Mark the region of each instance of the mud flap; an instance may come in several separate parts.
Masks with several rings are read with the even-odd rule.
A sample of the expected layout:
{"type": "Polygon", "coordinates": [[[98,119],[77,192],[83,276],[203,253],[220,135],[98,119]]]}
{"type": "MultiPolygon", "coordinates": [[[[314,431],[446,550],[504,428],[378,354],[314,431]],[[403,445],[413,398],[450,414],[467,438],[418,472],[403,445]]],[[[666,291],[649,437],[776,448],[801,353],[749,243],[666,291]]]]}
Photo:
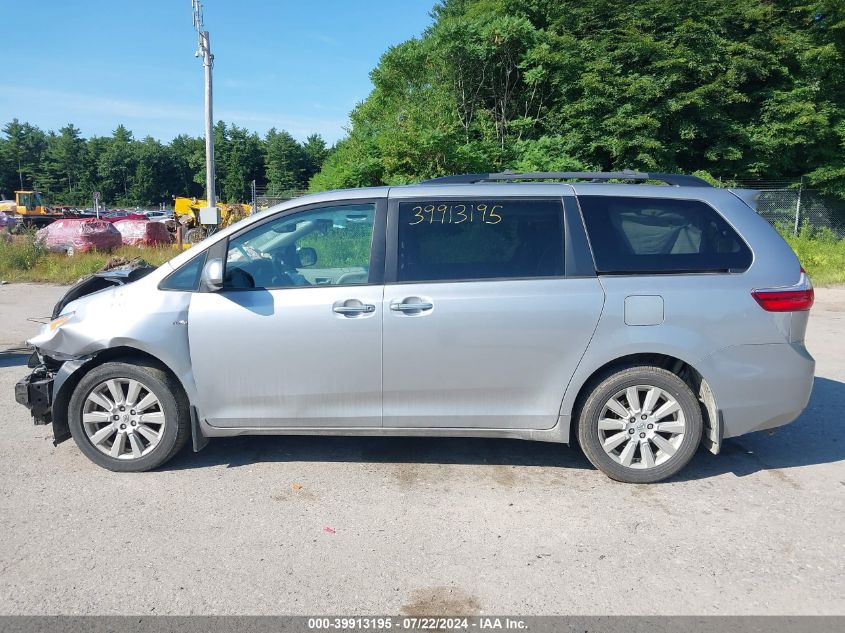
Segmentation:
{"type": "Polygon", "coordinates": [[[720,451],[723,438],[724,431],[723,414],[721,409],[716,411],[715,423],[706,425],[704,431],[704,436],[702,439],[702,443],[706,449],[714,455],[718,455],[720,451]]]}
{"type": "Polygon", "coordinates": [[[199,452],[207,445],[209,441],[208,437],[203,434],[199,422],[198,413],[196,407],[192,406],[190,408],[191,424],[193,448],[194,452],[199,452]]]}

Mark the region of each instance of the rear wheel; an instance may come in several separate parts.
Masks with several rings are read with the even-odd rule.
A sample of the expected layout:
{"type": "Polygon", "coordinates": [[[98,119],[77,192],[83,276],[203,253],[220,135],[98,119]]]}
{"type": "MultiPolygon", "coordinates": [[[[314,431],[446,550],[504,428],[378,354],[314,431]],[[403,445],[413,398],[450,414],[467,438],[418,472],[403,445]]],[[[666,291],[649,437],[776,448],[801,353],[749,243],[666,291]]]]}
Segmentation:
{"type": "Polygon", "coordinates": [[[614,372],[598,382],[581,408],[578,420],[578,438],[583,451],[592,464],[614,480],[631,483],[650,483],[660,481],[677,473],[688,463],[698,448],[702,432],[702,418],[699,403],[690,389],[678,376],[662,368],[647,366],[637,366],[614,372]]]}
{"type": "Polygon", "coordinates": [[[198,227],[189,229],[185,232],[184,237],[184,242],[192,244],[201,242],[205,237],[203,229],[198,227]]]}
{"type": "Polygon", "coordinates": [[[180,387],[170,375],[155,367],[117,362],[109,362],[93,369],[81,379],[72,396],[69,407],[69,423],[71,434],[82,452],[97,464],[110,470],[128,472],[146,471],[162,464],[174,456],[185,444],[189,436],[189,413],[186,399],[180,387]]]}

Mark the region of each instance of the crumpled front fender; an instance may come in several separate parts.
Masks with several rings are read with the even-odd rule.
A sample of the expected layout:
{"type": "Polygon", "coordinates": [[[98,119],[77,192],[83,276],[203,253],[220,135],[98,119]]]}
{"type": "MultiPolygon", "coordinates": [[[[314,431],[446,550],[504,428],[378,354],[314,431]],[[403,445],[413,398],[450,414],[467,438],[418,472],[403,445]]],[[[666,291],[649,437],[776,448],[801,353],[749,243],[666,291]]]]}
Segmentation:
{"type": "Polygon", "coordinates": [[[129,354],[140,352],[151,357],[168,369],[181,382],[190,403],[196,403],[196,389],[190,359],[187,323],[191,292],[159,290],[151,275],[132,283],[83,297],[67,305],[63,313],[73,312],[72,319],[52,330],[47,325],[28,342],[42,355],[63,363],[55,373],[54,386],[53,417],[56,440],[67,435],[67,409],[73,389],[87,369],[98,364],[103,355],[113,350],[122,353],[125,349],[129,354]]]}
{"type": "Polygon", "coordinates": [[[54,437],[53,443],[56,445],[65,440],[71,438],[68,424],[68,406],[73,389],[81,376],[85,372],[79,373],[80,369],[86,364],[88,360],[74,360],[63,363],[55,375],[53,385],[52,420],[53,433],[54,437]]]}

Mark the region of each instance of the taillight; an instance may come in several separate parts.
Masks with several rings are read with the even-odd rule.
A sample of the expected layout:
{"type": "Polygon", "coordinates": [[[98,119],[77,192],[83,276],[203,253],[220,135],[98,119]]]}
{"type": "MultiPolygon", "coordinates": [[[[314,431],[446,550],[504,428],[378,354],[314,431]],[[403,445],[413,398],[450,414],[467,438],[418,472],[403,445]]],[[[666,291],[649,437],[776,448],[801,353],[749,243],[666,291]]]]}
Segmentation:
{"type": "Polygon", "coordinates": [[[772,312],[781,312],[804,311],[809,310],[814,302],[814,291],[810,280],[802,266],[798,283],[793,286],[753,290],[752,296],[764,310],[772,312]]]}

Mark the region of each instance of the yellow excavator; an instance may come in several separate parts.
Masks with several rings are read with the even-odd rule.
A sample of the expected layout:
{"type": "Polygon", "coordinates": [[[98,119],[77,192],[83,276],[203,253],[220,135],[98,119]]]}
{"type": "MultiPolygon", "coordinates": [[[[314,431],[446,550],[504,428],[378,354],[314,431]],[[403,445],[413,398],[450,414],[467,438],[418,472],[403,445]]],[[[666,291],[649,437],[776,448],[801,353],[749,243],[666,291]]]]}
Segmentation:
{"type": "Polygon", "coordinates": [[[217,225],[201,223],[200,210],[208,206],[207,200],[187,197],[173,197],[174,218],[185,230],[183,239],[185,243],[192,244],[202,240],[215,229],[224,228],[250,215],[252,211],[252,206],[248,204],[232,204],[218,203],[217,207],[220,213],[220,221],[217,225]]]}
{"type": "Polygon", "coordinates": [[[15,200],[4,200],[0,201],[0,211],[20,215],[22,220],[22,224],[34,226],[40,228],[49,224],[55,220],[63,217],[61,213],[55,213],[48,207],[44,203],[42,193],[35,191],[20,190],[22,191],[15,191],[15,200]]]}

